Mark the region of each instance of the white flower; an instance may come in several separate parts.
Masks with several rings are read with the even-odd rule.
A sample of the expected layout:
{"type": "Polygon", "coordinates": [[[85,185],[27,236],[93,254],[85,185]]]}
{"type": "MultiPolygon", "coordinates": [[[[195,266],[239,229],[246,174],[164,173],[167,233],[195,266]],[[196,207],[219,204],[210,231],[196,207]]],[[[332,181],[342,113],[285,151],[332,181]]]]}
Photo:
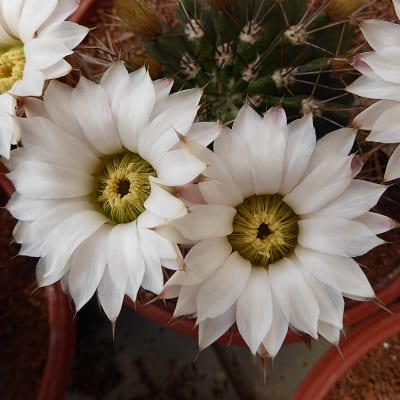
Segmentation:
{"type": "Polygon", "coordinates": [[[393,223],[389,218],[368,212],[385,190],[385,186],[354,179],[353,158],[348,155],[353,143],[355,134],[353,130],[346,128],[330,133],[317,142],[310,114],[287,125],[284,110],[271,108],[262,118],[247,105],[239,112],[232,129],[226,128],[215,141],[215,154],[192,143],[192,150],[209,165],[198,185],[204,204],[191,205],[186,216],[159,230],[163,235],[198,242],[185,257],[185,271],[177,271],[167,283],[162,293],[163,298],[178,297],[174,316],[196,315],[199,326],[199,346],[204,348],[213,342],[236,322],[239,332],[253,353],[266,349],[272,357],[276,355],[286,335],[288,326],[316,338],[318,333],[332,342],[338,342],[342,325],[344,303],[343,296],[359,299],[374,298],[374,292],[358,264],[351,258],[363,254],[383,242],[376,234],[390,229],[393,223]]]}
{"type": "MultiPolygon", "coordinates": [[[[360,25],[361,31],[374,51],[358,55],[354,65],[363,75],[350,85],[347,90],[359,96],[380,100],[355,117],[354,124],[363,129],[372,131],[366,140],[384,143],[395,143],[400,142],[400,132],[398,128],[400,124],[400,25],[382,20],[365,20],[360,25]]],[[[389,161],[385,173],[385,180],[392,180],[400,177],[400,147],[396,148],[389,161]]],[[[400,19],[400,0],[393,0],[396,13],[400,19]]]]}
{"type": "Polygon", "coordinates": [[[72,49],[80,43],[88,32],[88,28],[64,20],[75,11],[79,4],[77,0],[0,0],[0,123],[1,127],[0,140],[0,155],[8,158],[10,154],[10,145],[16,143],[20,138],[13,124],[12,117],[15,113],[16,101],[14,96],[41,96],[45,80],[58,78],[69,73],[72,66],[63,58],[72,53],[72,49]]]}
{"type": "Polygon", "coordinates": [[[144,68],[129,74],[122,63],[115,63],[104,75],[100,84],[96,84],[82,77],[75,90],[57,81],[51,81],[42,101],[34,98],[27,100],[27,118],[18,118],[17,122],[24,133],[24,147],[12,151],[13,156],[8,165],[11,171],[8,175],[16,189],[6,208],[19,220],[14,232],[16,241],[22,243],[20,254],[41,257],[36,268],[39,286],[48,285],[62,278],[64,286],[68,288],[78,310],[86,303],[97,289],[100,302],[109,318],[114,321],[119,313],[125,292],[135,301],[139,286],[159,294],[163,286],[162,264],[170,268],[179,268],[180,255],[176,245],[155,233],[154,228],[186,213],[186,205],[174,195],[176,186],[190,182],[205,168],[205,164],[179,145],[178,132],[207,145],[219,132],[218,124],[194,123],[201,94],[199,89],[187,90],[168,95],[173,83],[166,79],[153,82],[144,68]]]}

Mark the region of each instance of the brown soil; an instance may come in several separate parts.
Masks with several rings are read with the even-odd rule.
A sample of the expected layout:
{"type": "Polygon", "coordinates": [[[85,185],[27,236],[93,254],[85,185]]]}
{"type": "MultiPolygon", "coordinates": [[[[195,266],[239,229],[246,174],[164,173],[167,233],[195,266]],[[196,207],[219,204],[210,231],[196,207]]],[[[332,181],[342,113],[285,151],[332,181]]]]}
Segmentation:
{"type": "Polygon", "coordinates": [[[382,400],[400,400],[400,370],[399,366],[400,360],[400,333],[387,340],[371,350],[354,365],[336,384],[325,400],[352,400],[356,399],[363,400],[373,400],[377,399],[382,400]]]}
{"type": "MultiPolygon", "coordinates": [[[[28,400],[37,398],[38,391],[46,359],[48,342],[47,303],[43,290],[36,290],[35,275],[34,269],[36,260],[24,257],[16,256],[18,249],[16,245],[10,246],[13,228],[15,221],[3,207],[0,211],[0,345],[0,399],[9,400],[21,399],[28,400]]],[[[0,205],[3,206],[6,202],[6,197],[0,188],[0,205]]]]}

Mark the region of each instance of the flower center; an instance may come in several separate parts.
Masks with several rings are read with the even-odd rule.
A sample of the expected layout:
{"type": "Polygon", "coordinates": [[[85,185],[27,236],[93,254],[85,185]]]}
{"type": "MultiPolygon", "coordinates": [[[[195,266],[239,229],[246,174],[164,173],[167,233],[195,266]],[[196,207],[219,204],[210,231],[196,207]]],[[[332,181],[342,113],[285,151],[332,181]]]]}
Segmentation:
{"type": "Polygon", "coordinates": [[[22,79],[25,63],[25,57],[23,47],[24,46],[20,45],[12,48],[0,55],[0,94],[4,93],[10,90],[16,81],[22,79]]]}
{"type": "Polygon", "coordinates": [[[239,252],[242,257],[248,260],[255,266],[259,266],[267,268],[272,264],[287,256],[291,255],[296,247],[299,230],[297,221],[298,217],[290,207],[282,201],[282,196],[278,194],[271,195],[254,195],[245,199],[240,205],[236,207],[236,213],[233,223],[233,231],[228,237],[233,249],[239,252]]]}
{"type": "Polygon", "coordinates": [[[98,174],[98,180],[96,194],[96,199],[104,214],[116,223],[128,223],[138,218],[141,213],[145,210],[144,204],[150,194],[150,187],[149,176],[156,176],[156,172],[149,163],[135,153],[127,152],[109,157],[104,162],[98,174]]]}

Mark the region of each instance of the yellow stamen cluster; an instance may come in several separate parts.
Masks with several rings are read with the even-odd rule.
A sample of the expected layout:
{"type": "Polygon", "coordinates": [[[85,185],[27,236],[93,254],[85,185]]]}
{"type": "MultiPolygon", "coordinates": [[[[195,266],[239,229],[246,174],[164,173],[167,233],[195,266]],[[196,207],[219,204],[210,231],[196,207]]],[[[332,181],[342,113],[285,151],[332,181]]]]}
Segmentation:
{"type": "Polygon", "coordinates": [[[4,93],[10,90],[16,81],[22,79],[25,63],[25,57],[24,53],[23,46],[18,46],[12,48],[0,55],[0,94],[4,93]]]}
{"type": "Polygon", "coordinates": [[[155,171],[150,164],[137,154],[129,152],[115,155],[106,159],[101,169],[98,174],[98,182],[96,195],[96,199],[104,214],[116,223],[128,223],[138,218],[141,213],[145,210],[144,203],[150,195],[150,187],[149,176],[156,176],[155,171]]]}
{"type": "Polygon", "coordinates": [[[242,257],[250,261],[252,265],[267,268],[272,264],[292,254],[297,244],[297,239],[299,230],[297,221],[298,217],[288,205],[282,201],[282,196],[278,194],[271,195],[254,195],[245,199],[236,209],[237,211],[233,223],[233,231],[228,237],[233,249],[239,252],[242,257]]]}

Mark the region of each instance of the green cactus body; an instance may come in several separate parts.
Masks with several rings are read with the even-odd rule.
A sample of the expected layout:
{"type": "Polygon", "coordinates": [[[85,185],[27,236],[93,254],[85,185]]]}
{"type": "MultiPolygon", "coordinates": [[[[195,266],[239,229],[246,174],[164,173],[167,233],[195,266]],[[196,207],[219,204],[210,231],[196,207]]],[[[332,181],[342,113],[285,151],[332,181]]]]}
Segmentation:
{"type": "Polygon", "coordinates": [[[328,130],[337,125],[346,125],[351,117],[352,96],[344,91],[344,86],[355,78],[355,72],[348,64],[340,69],[332,68],[332,61],[345,60],[351,47],[353,28],[347,20],[336,22],[329,21],[323,6],[316,10],[308,9],[306,0],[255,0],[231,1],[228,5],[217,7],[201,0],[179,0],[177,4],[177,23],[175,28],[165,25],[163,34],[156,39],[145,41],[150,56],[162,65],[164,75],[175,77],[175,89],[204,87],[204,106],[201,117],[210,120],[216,119],[227,122],[232,120],[246,99],[260,112],[273,105],[282,104],[291,119],[312,110],[323,130],[328,130]]]}

